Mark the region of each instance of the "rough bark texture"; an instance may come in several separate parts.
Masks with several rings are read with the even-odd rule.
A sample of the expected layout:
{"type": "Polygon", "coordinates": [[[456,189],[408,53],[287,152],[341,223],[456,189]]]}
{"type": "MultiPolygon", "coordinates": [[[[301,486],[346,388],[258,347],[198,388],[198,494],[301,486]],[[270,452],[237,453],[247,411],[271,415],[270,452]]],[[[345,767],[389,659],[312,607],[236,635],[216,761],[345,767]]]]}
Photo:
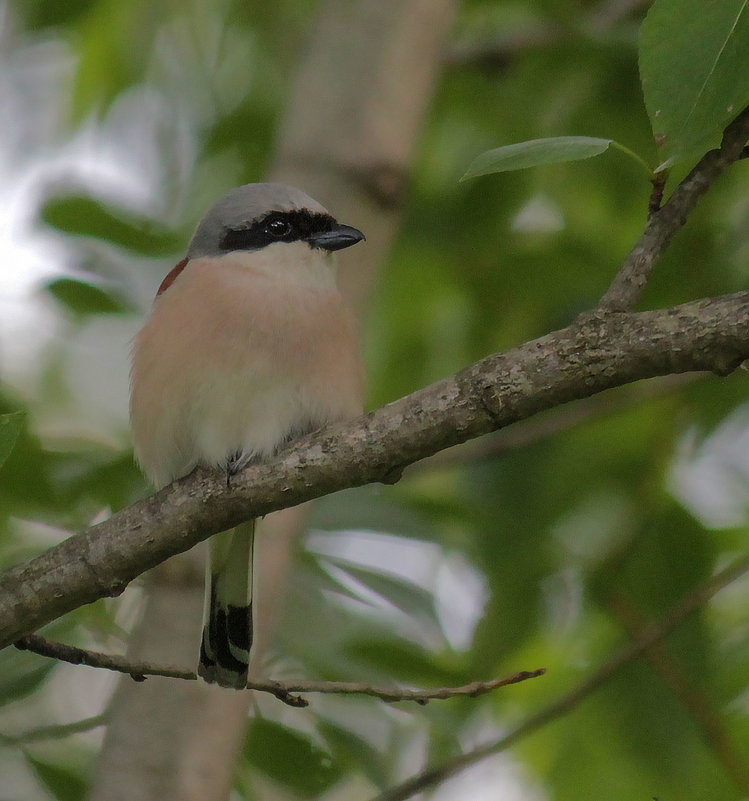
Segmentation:
{"type": "Polygon", "coordinates": [[[82,604],[118,592],[136,576],[167,558],[236,523],[343,489],[372,482],[396,480],[404,466],[451,446],[526,418],[542,410],[636,380],[675,373],[706,370],[725,376],[749,357],[749,292],[744,292],[651,312],[584,315],[569,327],[489,357],[456,374],[349,423],[329,427],[281,453],[277,459],[247,468],[227,489],[222,476],[199,470],[32,560],[0,576],[0,647],[82,604]]]}

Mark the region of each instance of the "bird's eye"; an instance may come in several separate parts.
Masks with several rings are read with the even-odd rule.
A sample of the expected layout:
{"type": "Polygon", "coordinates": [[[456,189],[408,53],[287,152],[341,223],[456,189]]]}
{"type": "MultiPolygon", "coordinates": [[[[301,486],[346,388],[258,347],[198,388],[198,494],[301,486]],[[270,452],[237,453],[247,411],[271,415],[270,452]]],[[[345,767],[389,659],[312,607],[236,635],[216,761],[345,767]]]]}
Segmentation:
{"type": "Polygon", "coordinates": [[[280,239],[286,236],[291,230],[291,226],[289,222],[281,218],[273,218],[266,223],[266,230],[268,234],[275,238],[280,239]]]}

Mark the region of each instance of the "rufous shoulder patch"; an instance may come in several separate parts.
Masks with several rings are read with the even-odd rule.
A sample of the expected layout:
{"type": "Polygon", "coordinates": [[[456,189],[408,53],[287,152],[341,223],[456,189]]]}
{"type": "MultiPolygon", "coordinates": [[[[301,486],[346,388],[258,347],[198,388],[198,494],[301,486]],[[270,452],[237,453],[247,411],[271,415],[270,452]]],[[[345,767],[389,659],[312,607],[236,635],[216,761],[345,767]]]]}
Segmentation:
{"type": "Polygon", "coordinates": [[[168,289],[176,279],[188,263],[189,259],[186,257],[176,264],[163,280],[157,292],[157,297],[168,289]]]}

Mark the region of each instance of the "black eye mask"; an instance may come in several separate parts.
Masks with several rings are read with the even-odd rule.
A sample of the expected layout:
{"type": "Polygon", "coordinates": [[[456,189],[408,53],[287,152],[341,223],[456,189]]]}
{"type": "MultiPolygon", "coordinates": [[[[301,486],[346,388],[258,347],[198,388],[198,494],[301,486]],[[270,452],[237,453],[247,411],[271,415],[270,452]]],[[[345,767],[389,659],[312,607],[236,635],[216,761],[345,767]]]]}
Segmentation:
{"type": "Polygon", "coordinates": [[[310,212],[306,209],[286,212],[273,211],[258,220],[252,221],[241,227],[226,228],[219,244],[220,249],[225,251],[248,250],[258,250],[276,242],[308,241],[317,234],[332,231],[337,224],[334,218],[327,214],[310,212]]]}

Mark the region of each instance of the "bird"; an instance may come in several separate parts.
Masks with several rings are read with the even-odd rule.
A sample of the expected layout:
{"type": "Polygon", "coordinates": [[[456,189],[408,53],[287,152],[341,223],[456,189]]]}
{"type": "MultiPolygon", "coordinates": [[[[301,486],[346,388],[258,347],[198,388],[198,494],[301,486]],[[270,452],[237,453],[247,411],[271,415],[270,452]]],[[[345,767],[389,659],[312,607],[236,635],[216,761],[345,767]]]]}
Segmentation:
{"type": "MultiPolygon", "coordinates": [[[[362,413],[364,376],[355,321],[336,284],[336,252],[366,239],[359,229],[340,223],[320,204],[300,190],[282,183],[250,183],[236,188],[213,204],[197,225],[184,258],[164,277],[145,323],[132,342],[130,381],[130,418],[135,459],[157,490],[192,471],[198,465],[224,470],[227,482],[247,464],[268,458],[293,441],[330,423],[351,419],[362,413]]],[[[258,521],[252,520],[210,538],[198,673],[206,682],[237,689],[246,688],[252,638],[253,543],[258,521]]]]}

